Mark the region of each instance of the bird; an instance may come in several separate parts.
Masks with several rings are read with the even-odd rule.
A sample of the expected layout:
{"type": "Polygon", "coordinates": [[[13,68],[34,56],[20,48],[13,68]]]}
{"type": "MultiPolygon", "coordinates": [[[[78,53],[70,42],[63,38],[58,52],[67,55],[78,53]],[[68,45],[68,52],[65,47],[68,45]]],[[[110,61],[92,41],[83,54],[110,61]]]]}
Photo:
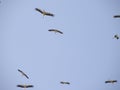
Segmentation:
{"type": "Polygon", "coordinates": [[[114,38],[116,38],[118,41],[119,37],[117,34],[116,34],[115,33],[114,38]]]}
{"type": "Polygon", "coordinates": [[[118,81],[116,80],[109,80],[105,81],[105,83],[114,83],[118,81]]]}
{"type": "Polygon", "coordinates": [[[112,17],[116,18],[120,18],[120,15],[115,15],[112,17]]]}
{"type": "Polygon", "coordinates": [[[50,29],[47,31],[58,33],[62,34],[64,33],[59,30],[55,29],[50,29]]]}
{"type": "Polygon", "coordinates": [[[70,82],[61,81],[60,83],[63,84],[68,84],[69,86],[70,82]]]}
{"type": "Polygon", "coordinates": [[[17,87],[26,88],[31,88],[35,86],[31,85],[17,85],[17,87]]]}
{"type": "Polygon", "coordinates": [[[44,17],[45,15],[48,16],[52,16],[53,18],[54,14],[47,12],[38,8],[35,8],[35,10],[41,13],[41,15],[42,13],[44,17]]]}
{"type": "Polygon", "coordinates": [[[28,79],[30,78],[24,73],[24,72],[19,69],[18,70],[19,72],[28,79]]]}

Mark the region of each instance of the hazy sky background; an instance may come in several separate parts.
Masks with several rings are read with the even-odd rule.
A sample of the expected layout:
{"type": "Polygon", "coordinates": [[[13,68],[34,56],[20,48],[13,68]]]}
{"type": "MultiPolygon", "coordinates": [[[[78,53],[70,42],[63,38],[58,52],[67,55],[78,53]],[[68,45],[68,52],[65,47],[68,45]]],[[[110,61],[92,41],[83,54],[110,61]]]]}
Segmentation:
{"type": "Polygon", "coordinates": [[[120,35],[120,19],[113,18],[114,15],[120,14],[120,0],[1,0],[0,7],[0,68],[0,90],[23,90],[15,85],[22,84],[31,84],[35,86],[29,90],[119,90],[120,88],[120,69],[119,71],[120,65],[120,40],[113,39],[113,36],[116,34],[120,35]],[[55,14],[55,17],[43,16],[38,12],[34,8],[38,8],[55,14]],[[57,34],[47,31],[52,28],[61,30],[64,34],[62,35],[58,33],[57,34]],[[20,74],[16,69],[20,69],[26,73],[31,79],[27,79],[20,74]],[[110,79],[114,79],[119,81],[114,84],[104,84],[105,80],[109,80],[110,79]],[[67,81],[71,83],[70,85],[61,85],[59,81],[67,81]]]}

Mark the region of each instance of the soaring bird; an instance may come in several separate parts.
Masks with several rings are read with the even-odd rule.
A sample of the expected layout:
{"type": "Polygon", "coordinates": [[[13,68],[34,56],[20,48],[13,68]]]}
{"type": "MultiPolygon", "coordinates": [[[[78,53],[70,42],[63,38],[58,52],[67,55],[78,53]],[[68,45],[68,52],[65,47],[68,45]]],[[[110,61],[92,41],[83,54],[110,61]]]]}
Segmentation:
{"type": "Polygon", "coordinates": [[[24,73],[24,72],[19,69],[18,70],[19,72],[28,79],[30,78],[24,73]]]}
{"type": "Polygon", "coordinates": [[[59,30],[55,29],[50,29],[47,31],[58,33],[62,34],[64,33],[59,30]]]}
{"type": "Polygon", "coordinates": [[[116,33],[116,35],[114,35],[114,38],[119,39],[119,37],[116,33]]]}
{"type": "Polygon", "coordinates": [[[69,84],[67,85],[71,84],[68,82],[62,81],[59,83],[64,84],[69,84]]]}
{"type": "Polygon", "coordinates": [[[120,15],[115,15],[112,17],[116,18],[120,18],[120,15]]]}
{"type": "Polygon", "coordinates": [[[54,14],[50,13],[40,9],[36,8],[35,9],[35,10],[41,13],[41,15],[42,13],[44,17],[45,15],[48,16],[54,16],[54,14]]]}
{"type": "Polygon", "coordinates": [[[105,83],[114,83],[118,81],[116,80],[109,80],[105,81],[105,83]]]}
{"type": "Polygon", "coordinates": [[[31,85],[17,85],[17,87],[26,88],[31,88],[35,86],[31,85]]]}

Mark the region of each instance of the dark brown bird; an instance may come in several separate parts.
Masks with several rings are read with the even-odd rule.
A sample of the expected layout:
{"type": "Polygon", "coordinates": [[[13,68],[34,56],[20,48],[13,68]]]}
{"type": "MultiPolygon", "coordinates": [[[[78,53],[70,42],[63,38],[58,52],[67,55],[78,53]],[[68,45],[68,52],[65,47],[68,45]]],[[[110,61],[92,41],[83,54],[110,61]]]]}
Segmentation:
{"type": "Polygon", "coordinates": [[[112,16],[115,18],[120,18],[120,15],[114,15],[116,16],[112,16]]]}
{"type": "Polygon", "coordinates": [[[30,78],[24,73],[24,72],[19,69],[18,70],[19,72],[28,79],[30,78]]]}
{"type": "Polygon", "coordinates": [[[55,29],[50,29],[47,31],[58,33],[62,34],[64,33],[59,30],[55,29]]]}
{"type": "Polygon", "coordinates": [[[36,8],[35,9],[35,10],[41,13],[41,15],[42,13],[44,17],[45,15],[48,16],[54,16],[54,14],[50,13],[40,9],[36,8]]]}
{"type": "Polygon", "coordinates": [[[71,84],[68,82],[62,81],[59,83],[64,84],[69,84],[67,85],[71,84]]]}
{"type": "Polygon", "coordinates": [[[109,80],[105,81],[105,83],[116,83],[118,81],[116,80],[109,80]]]}
{"type": "Polygon", "coordinates": [[[35,86],[31,85],[17,85],[17,87],[26,88],[31,88],[35,86]]]}
{"type": "Polygon", "coordinates": [[[116,38],[118,41],[119,37],[117,34],[113,36],[115,37],[113,38],[116,38]]]}

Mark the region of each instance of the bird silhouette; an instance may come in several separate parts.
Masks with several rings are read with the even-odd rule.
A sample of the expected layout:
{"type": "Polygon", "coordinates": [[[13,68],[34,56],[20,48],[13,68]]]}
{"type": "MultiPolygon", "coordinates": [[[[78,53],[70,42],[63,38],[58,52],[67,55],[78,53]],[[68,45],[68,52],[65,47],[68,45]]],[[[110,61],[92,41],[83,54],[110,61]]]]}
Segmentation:
{"type": "Polygon", "coordinates": [[[50,29],[47,31],[58,33],[62,34],[64,33],[59,30],[55,29],[50,29]]]}
{"type": "Polygon", "coordinates": [[[23,70],[18,69],[19,72],[28,79],[30,78],[22,71],[23,70]]]}
{"type": "Polygon", "coordinates": [[[105,83],[116,83],[118,81],[116,80],[109,80],[105,81],[105,83]]]}
{"type": "Polygon", "coordinates": [[[115,37],[113,38],[116,38],[118,41],[119,37],[117,34],[113,36],[115,37]]]}
{"type": "Polygon", "coordinates": [[[45,15],[48,16],[52,16],[53,18],[54,14],[50,13],[40,9],[36,8],[35,9],[35,10],[41,13],[41,15],[42,13],[44,17],[45,15]]]}
{"type": "Polygon", "coordinates": [[[60,83],[63,84],[68,84],[69,86],[70,82],[61,81],[60,83]]]}
{"type": "Polygon", "coordinates": [[[26,88],[31,88],[35,86],[31,85],[17,85],[17,87],[26,88]]]}
{"type": "Polygon", "coordinates": [[[120,18],[120,15],[115,15],[112,17],[116,18],[120,18]]]}

